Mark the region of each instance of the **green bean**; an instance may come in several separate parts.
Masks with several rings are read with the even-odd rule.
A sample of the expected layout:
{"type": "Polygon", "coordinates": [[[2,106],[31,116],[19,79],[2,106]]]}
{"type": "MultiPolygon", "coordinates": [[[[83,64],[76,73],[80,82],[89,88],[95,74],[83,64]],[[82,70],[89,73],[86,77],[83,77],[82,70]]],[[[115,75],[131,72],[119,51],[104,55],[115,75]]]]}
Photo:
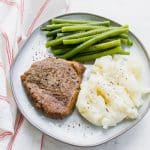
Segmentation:
{"type": "Polygon", "coordinates": [[[96,36],[89,40],[76,47],[67,53],[61,56],[61,58],[65,58],[67,59],[72,57],[78,53],[85,50],[86,49],[92,45],[97,43],[98,42],[99,42],[107,38],[113,37],[119,35],[123,33],[127,33],[128,32],[128,28],[119,27],[113,30],[108,31],[96,36]]]}
{"type": "Polygon", "coordinates": [[[133,41],[128,38],[128,39],[123,38],[119,36],[112,38],[110,38],[103,41],[106,42],[120,39],[122,44],[126,45],[127,46],[132,46],[133,45],[133,41]]]}
{"type": "Polygon", "coordinates": [[[47,40],[52,40],[56,37],[53,36],[49,36],[51,37],[47,37],[47,40]]]}
{"type": "MultiPolygon", "coordinates": [[[[57,37],[59,38],[64,36],[64,33],[57,33],[57,37]]],[[[65,34],[65,36],[66,36],[66,35],[65,34]]]]}
{"type": "Polygon", "coordinates": [[[126,45],[128,46],[132,46],[133,45],[133,41],[132,41],[129,39],[121,39],[121,42],[126,45]]]}
{"type": "Polygon", "coordinates": [[[76,33],[78,32],[72,32],[74,33],[67,32],[69,33],[57,33],[57,37],[62,37],[75,34],[76,33]]]}
{"type": "Polygon", "coordinates": [[[47,41],[46,46],[46,48],[48,48],[52,46],[56,46],[62,44],[63,42],[63,40],[73,38],[79,38],[83,37],[97,34],[110,30],[109,28],[100,28],[102,29],[97,29],[85,32],[81,33],[83,32],[79,33],[78,33],[71,35],[65,36],[61,38],[49,41],[47,41]]]}
{"type": "Polygon", "coordinates": [[[41,27],[40,30],[45,31],[47,31],[46,27],[41,27]]]}
{"type": "Polygon", "coordinates": [[[90,23],[88,24],[93,23],[98,23],[102,25],[106,25],[106,26],[110,25],[110,21],[104,21],[102,22],[98,21],[94,21],[80,20],[76,20],[62,19],[57,19],[53,18],[55,19],[51,19],[51,22],[54,24],[60,24],[61,22],[61,24],[65,23],[78,24],[83,24],[88,23],[86,24],[90,23]]]}
{"type": "Polygon", "coordinates": [[[72,45],[59,45],[51,47],[51,49],[62,49],[71,48],[71,49],[75,47],[72,45]]]}
{"type": "Polygon", "coordinates": [[[85,23],[88,25],[103,26],[108,27],[110,26],[110,21],[105,21],[101,22],[95,22],[85,23]]]}
{"type": "Polygon", "coordinates": [[[80,62],[93,60],[95,59],[103,56],[109,55],[112,55],[118,53],[122,51],[122,48],[121,47],[118,47],[111,49],[107,51],[97,53],[89,55],[79,56],[77,56],[73,58],[72,59],[76,61],[82,61],[80,62]]]}
{"type": "MultiPolygon", "coordinates": [[[[121,43],[120,40],[115,40],[113,41],[102,43],[95,45],[92,46],[84,52],[78,53],[80,54],[84,54],[88,52],[93,53],[102,51],[107,50],[114,47],[119,46],[120,46],[121,43]]],[[[62,48],[63,47],[60,48],[52,49],[52,53],[54,53],[56,55],[60,55],[64,54],[72,49],[70,48],[72,47],[64,47],[62,48]]]]}
{"type": "Polygon", "coordinates": [[[54,29],[58,29],[64,26],[70,26],[72,24],[49,24],[51,25],[46,25],[46,26],[41,28],[41,30],[45,30],[43,31],[48,30],[49,31],[54,29]]]}
{"type": "Polygon", "coordinates": [[[119,37],[110,38],[103,41],[103,42],[107,42],[120,39],[122,44],[129,46],[130,46],[134,43],[129,39],[125,39],[118,36],[119,37]]]}
{"type": "Polygon", "coordinates": [[[85,31],[95,29],[102,27],[103,26],[99,26],[85,25],[77,25],[75,26],[66,26],[61,28],[61,31],[64,32],[68,32],[81,31],[85,31]]]}
{"type": "MultiPolygon", "coordinates": [[[[96,54],[99,53],[97,54],[102,53],[108,51],[112,49],[117,48],[115,47],[107,49],[104,51],[89,51],[75,55],[76,58],[79,57],[90,55],[96,54]]],[[[125,55],[129,55],[131,53],[126,51],[120,50],[122,51],[120,51],[115,54],[125,55]]],[[[118,47],[118,46],[117,45],[117,47],[118,47]]],[[[74,57],[73,56],[73,58],[74,58],[74,57]]]]}
{"type": "MultiPolygon", "coordinates": [[[[95,35],[95,36],[87,36],[87,37],[77,38],[77,39],[66,39],[66,40],[63,40],[63,43],[64,45],[74,45],[74,44],[80,44],[80,43],[84,42],[94,37],[97,36],[95,35]]],[[[118,41],[118,38],[117,38],[118,41]]],[[[111,41],[113,41],[111,40],[111,41]]],[[[98,35],[98,34],[97,34],[98,35]]],[[[97,47],[97,46],[96,47],[97,47]]]]}
{"type": "Polygon", "coordinates": [[[69,33],[70,34],[66,33],[68,34],[64,34],[60,32],[58,34],[57,32],[56,39],[57,39],[61,38],[65,36],[72,35],[69,33]]]}
{"type": "Polygon", "coordinates": [[[55,55],[59,55],[64,54],[64,51],[57,49],[59,50],[55,49],[57,50],[51,50],[51,52],[55,55]]]}
{"type": "Polygon", "coordinates": [[[121,41],[119,40],[113,40],[113,41],[102,43],[94,45],[90,47],[88,47],[90,48],[85,51],[101,51],[107,49],[114,48],[112,47],[120,46],[121,45],[121,41]]]}
{"type": "Polygon", "coordinates": [[[121,51],[116,54],[125,55],[129,55],[131,53],[127,51],[121,51]]]}
{"type": "Polygon", "coordinates": [[[75,39],[69,39],[63,40],[63,44],[66,45],[79,44],[88,40],[94,37],[95,36],[86,36],[88,37],[83,37],[75,39]]]}
{"type": "Polygon", "coordinates": [[[128,39],[128,45],[131,46],[133,45],[133,41],[130,39],[128,39]]]}
{"type": "MultiPolygon", "coordinates": [[[[72,24],[74,25],[70,24],[49,24],[51,25],[47,25],[43,27],[41,27],[42,32],[43,31],[50,31],[56,29],[58,29],[62,27],[63,29],[62,28],[62,32],[68,32],[64,30],[70,30],[67,28],[63,28],[63,27],[68,26],[66,27],[71,27],[72,30],[72,27],[74,31],[75,30],[74,27],[76,28],[77,31],[80,31],[79,29],[77,30],[77,28],[81,28],[78,26],[81,26],[80,24],[72,24]]],[[[83,30],[82,28],[82,31],[85,30],[83,31],[87,30],[94,29],[98,28],[102,26],[100,23],[93,23],[89,24],[82,24],[82,25],[84,28],[83,30]]]]}
{"type": "MultiPolygon", "coordinates": [[[[87,25],[82,24],[84,25],[79,25],[65,26],[61,28],[61,31],[64,32],[68,32],[81,31],[86,31],[99,28],[102,28],[104,26],[97,26],[89,25],[85,24],[87,25]]],[[[117,27],[110,27],[110,29],[119,28],[117,27]]],[[[121,35],[122,37],[126,37],[126,35],[121,35]]],[[[127,25],[124,26],[125,28],[129,26],[127,25]]]]}
{"type": "Polygon", "coordinates": [[[120,38],[127,39],[129,38],[127,34],[123,34],[119,35],[120,38]]]}
{"type": "MultiPolygon", "coordinates": [[[[64,23],[62,24],[49,24],[43,27],[41,27],[41,30],[44,31],[48,31],[61,28],[62,27],[69,26],[73,27],[71,26],[80,26],[80,24],[74,24],[64,23]]],[[[93,26],[98,27],[106,25],[108,24],[106,24],[107,22],[93,22],[95,23],[83,24],[81,25],[88,26],[93,26]],[[104,25],[102,24],[104,23],[104,25]]]]}
{"type": "Polygon", "coordinates": [[[70,49],[71,48],[67,48],[63,49],[51,49],[51,52],[55,55],[61,55],[69,51],[70,49]]]}
{"type": "Polygon", "coordinates": [[[47,37],[55,35],[60,32],[61,32],[61,29],[57,29],[52,31],[47,31],[46,35],[47,37]]]}

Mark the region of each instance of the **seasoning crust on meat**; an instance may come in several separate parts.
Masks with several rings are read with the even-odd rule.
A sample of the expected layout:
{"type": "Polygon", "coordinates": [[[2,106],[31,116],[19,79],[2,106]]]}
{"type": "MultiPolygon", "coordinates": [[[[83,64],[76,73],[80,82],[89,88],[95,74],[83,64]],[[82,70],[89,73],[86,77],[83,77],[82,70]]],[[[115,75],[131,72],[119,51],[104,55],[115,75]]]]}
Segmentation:
{"type": "Polygon", "coordinates": [[[21,79],[27,93],[31,98],[37,108],[41,110],[48,116],[52,118],[59,119],[61,119],[69,115],[72,111],[75,105],[80,88],[80,84],[82,79],[82,75],[85,69],[83,65],[77,62],[72,61],[68,61],[61,59],[57,59],[53,57],[49,57],[41,61],[39,61],[33,64],[32,65],[29,70],[24,73],[21,77],[21,79]]]}

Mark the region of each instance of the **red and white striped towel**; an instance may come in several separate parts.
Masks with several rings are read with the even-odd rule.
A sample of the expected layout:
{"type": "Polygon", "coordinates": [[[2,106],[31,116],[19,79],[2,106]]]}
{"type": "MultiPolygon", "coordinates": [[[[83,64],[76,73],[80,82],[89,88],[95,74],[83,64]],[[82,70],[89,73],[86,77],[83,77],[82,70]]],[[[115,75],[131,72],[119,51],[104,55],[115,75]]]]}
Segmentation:
{"type": "Polygon", "coordinates": [[[63,14],[67,11],[68,7],[66,0],[7,0],[0,0],[0,150],[6,150],[4,149],[13,150],[33,150],[42,149],[43,138],[43,134],[38,130],[28,123],[21,114],[17,112],[17,108],[13,98],[9,83],[9,73],[10,67],[18,51],[18,47],[21,45],[37,26],[41,24],[50,18],[58,15],[63,14]]]}

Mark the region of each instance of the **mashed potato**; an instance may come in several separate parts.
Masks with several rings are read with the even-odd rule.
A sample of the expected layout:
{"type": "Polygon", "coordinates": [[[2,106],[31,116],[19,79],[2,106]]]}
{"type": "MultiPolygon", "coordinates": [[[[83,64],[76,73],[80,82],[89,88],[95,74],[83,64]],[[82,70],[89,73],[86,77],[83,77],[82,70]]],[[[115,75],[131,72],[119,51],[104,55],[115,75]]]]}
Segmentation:
{"type": "Polygon", "coordinates": [[[140,73],[141,66],[136,63],[130,60],[125,59],[123,56],[116,56],[112,58],[111,56],[106,56],[96,60],[91,71],[90,76],[87,81],[83,81],[81,85],[81,90],[79,94],[77,103],[76,105],[81,115],[85,118],[90,122],[98,126],[103,126],[103,128],[107,128],[110,126],[114,126],[125,118],[129,119],[133,119],[137,118],[138,114],[138,107],[142,106],[143,101],[141,97],[142,95],[142,91],[140,87],[141,71],[140,73]]]}

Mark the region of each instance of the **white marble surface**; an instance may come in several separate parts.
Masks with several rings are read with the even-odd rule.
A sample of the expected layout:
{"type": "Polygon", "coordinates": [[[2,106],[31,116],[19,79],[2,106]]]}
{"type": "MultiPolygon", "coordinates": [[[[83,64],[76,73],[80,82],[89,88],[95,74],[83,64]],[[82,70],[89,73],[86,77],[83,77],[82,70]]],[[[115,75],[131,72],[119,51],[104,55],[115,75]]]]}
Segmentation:
{"type": "MultiPolygon", "coordinates": [[[[68,0],[70,4],[68,11],[69,12],[85,12],[97,14],[111,19],[117,21],[122,24],[129,24],[130,28],[140,39],[143,43],[146,48],[150,53],[150,14],[149,10],[150,6],[150,1],[148,0],[68,0]]],[[[43,150],[49,142],[50,144],[51,142],[51,148],[48,149],[53,150],[79,150],[83,149],[88,150],[149,150],[150,148],[150,110],[149,112],[140,123],[123,135],[103,145],[91,148],[80,148],[69,146],[69,145],[58,142],[53,139],[45,138],[43,150]]]]}

